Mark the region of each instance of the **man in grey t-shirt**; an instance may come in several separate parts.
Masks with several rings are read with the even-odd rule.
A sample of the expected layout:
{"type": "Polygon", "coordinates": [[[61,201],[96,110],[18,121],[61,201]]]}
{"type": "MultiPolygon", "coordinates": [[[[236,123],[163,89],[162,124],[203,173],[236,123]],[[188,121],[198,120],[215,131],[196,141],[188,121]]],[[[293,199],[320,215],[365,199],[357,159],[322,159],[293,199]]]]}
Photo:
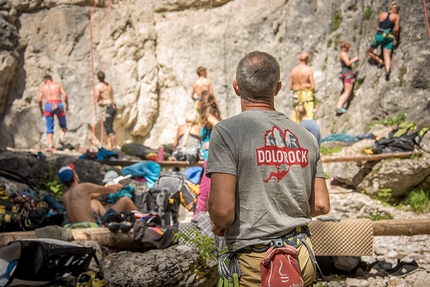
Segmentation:
{"type": "MultiPolygon", "coordinates": [[[[256,51],[247,55],[239,62],[233,86],[236,93],[241,99],[242,113],[218,123],[212,131],[207,169],[207,175],[211,177],[211,190],[208,203],[208,209],[212,223],[212,230],[219,236],[225,236],[229,251],[237,253],[241,270],[240,286],[260,286],[260,262],[265,254],[249,247],[267,245],[273,240],[303,230],[312,217],[327,213],[330,207],[328,192],[320,159],[318,144],[315,138],[301,126],[274,109],[274,98],[281,88],[279,64],[274,57],[266,53],[256,51]]],[[[301,272],[305,286],[312,284],[315,278],[315,265],[310,261],[308,249],[302,245],[298,249],[301,272]]],[[[311,246],[309,237],[306,244],[311,246]]]]}

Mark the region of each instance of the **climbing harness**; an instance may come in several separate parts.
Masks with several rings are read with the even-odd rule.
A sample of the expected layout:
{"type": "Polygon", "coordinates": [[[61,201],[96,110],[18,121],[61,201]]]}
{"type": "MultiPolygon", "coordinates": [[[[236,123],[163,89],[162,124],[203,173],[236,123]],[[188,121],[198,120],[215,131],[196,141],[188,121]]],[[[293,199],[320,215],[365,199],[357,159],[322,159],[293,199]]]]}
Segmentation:
{"type": "MultiPolygon", "coordinates": [[[[276,251],[275,253],[291,254],[297,261],[297,266],[300,266],[297,257],[293,255],[294,251],[298,253],[298,249],[302,244],[307,248],[310,260],[317,268],[321,275],[323,274],[310,245],[307,243],[306,239],[311,236],[311,233],[307,226],[300,226],[295,228],[292,232],[282,237],[270,241],[267,245],[259,246],[249,245],[241,250],[245,252],[267,252],[261,264],[268,264],[267,260],[272,260],[269,259],[273,252],[273,249],[280,248],[286,248],[282,252],[276,251]]],[[[241,277],[241,273],[238,259],[235,252],[228,252],[219,256],[218,263],[218,270],[220,277],[218,287],[235,287],[239,286],[239,278],[241,277]]]]}

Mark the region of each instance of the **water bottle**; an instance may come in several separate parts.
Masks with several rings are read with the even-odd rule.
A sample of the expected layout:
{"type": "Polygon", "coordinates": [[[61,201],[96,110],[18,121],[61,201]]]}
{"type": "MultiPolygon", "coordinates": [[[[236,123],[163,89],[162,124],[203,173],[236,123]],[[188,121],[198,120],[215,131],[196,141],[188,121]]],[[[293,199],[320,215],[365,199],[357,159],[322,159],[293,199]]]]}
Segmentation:
{"type": "Polygon", "coordinates": [[[157,161],[160,162],[164,161],[164,148],[165,147],[161,146],[158,148],[157,161]]]}

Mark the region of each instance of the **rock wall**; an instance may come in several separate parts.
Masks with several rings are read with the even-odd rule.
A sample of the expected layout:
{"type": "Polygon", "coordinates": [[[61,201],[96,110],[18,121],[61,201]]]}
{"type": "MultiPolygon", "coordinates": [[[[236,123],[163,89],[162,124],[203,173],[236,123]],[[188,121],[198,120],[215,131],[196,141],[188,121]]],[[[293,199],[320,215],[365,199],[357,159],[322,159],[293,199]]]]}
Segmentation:
{"type": "MultiPolygon", "coordinates": [[[[290,116],[292,109],[292,94],[289,88],[289,72],[298,62],[298,56],[303,51],[309,51],[318,91],[316,117],[324,135],[343,132],[362,134],[366,125],[372,121],[406,112],[407,119],[428,125],[430,121],[430,69],[430,46],[425,25],[424,10],[421,1],[401,0],[401,39],[399,47],[394,51],[391,80],[385,83],[383,71],[368,63],[366,52],[369,37],[374,35],[377,24],[376,15],[384,9],[384,1],[362,0],[276,0],[268,1],[246,0],[181,0],[173,1],[145,0],[111,0],[101,0],[93,10],[93,0],[0,0],[0,147],[10,146],[18,148],[42,147],[46,145],[45,122],[38,109],[37,96],[44,74],[49,73],[57,81],[62,83],[69,96],[70,111],[67,115],[68,128],[67,141],[87,147],[92,143],[92,125],[96,124],[95,135],[100,138],[98,109],[93,112],[91,80],[97,71],[103,69],[113,85],[119,112],[114,125],[120,145],[127,141],[139,142],[151,147],[172,142],[178,125],[184,122],[183,117],[193,105],[190,95],[191,84],[196,77],[195,69],[202,65],[208,68],[208,77],[212,79],[223,117],[227,118],[240,112],[239,101],[231,86],[237,63],[248,51],[261,50],[273,54],[280,62],[283,88],[276,98],[276,108],[290,116]],[[342,87],[339,78],[338,43],[341,38],[355,43],[354,49],[361,59],[358,65],[361,84],[356,91],[346,114],[336,118],[334,109],[342,87]],[[93,56],[93,70],[91,66],[90,50],[93,56]],[[95,12],[90,26],[91,11],[95,12]]],[[[55,130],[58,139],[58,126],[55,130]]]]}

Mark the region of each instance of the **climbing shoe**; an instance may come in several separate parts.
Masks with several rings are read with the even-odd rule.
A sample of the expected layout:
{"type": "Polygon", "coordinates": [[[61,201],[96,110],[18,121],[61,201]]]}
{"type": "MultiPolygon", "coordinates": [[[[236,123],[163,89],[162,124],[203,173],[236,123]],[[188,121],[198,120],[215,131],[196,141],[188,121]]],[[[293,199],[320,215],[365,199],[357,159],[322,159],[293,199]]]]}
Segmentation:
{"type": "Polygon", "coordinates": [[[383,60],[382,62],[377,64],[377,67],[380,69],[384,67],[385,66],[383,60]]]}
{"type": "Polygon", "coordinates": [[[96,272],[95,277],[92,282],[92,287],[102,287],[106,286],[105,283],[103,275],[101,272],[96,272]]]}
{"type": "Polygon", "coordinates": [[[78,276],[76,286],[79,287],[92,287],[93,280],[95,279],[95,273],[92,271],[87,271],[82,273],[78,276]]]}
{"type": "Polygon", "coordinates": [[[346,113],[347,109],[346,109],[342,107],[343,108],[336,108],[336,112],[337,114],[341,114],[346,113]]]}
{"type": "Polygon", "coordinates": [[[385,80],[388,81],[389,81],[390,77],[390,72],[386,72],[385,76],[385,80]]]}
{"type": "Polygon", "coordinates": [[[135,217],[134,213],[129,211],[122,211],[120,215],[121,217],[120,228],[123,233],[128,233],[133,227],[135,220],[136,220],[135,217]]]}
{"type": "Polygon", "coordinates": [[[119,214],[112,214],[108,216],[105,222],[102,223],[111,231],[115,233],[119,231],[120,227],[121,218],[119,214]]]}

